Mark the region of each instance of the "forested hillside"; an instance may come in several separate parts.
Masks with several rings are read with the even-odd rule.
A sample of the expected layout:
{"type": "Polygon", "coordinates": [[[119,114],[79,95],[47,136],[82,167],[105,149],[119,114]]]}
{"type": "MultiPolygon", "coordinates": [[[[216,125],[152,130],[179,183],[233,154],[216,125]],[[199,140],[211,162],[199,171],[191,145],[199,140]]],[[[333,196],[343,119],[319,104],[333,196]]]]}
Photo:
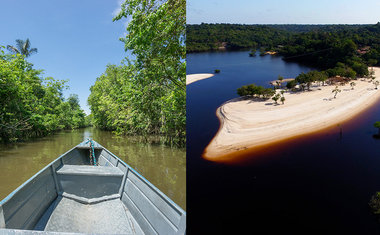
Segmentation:
{"type": "Polygon", "coordinates": [[[33,65],[26,60],[24,55],[19,54],[11,55],[5,53],[5,47],[0,45],[0,142],[8,142],[43,136],[58,130],[76,128],[85,126],[85,113],[80,109],[78,95],[71,95],[67,100],[63,96],[62,91],[66,88],[65,81],[57,80],[51,77],[43,78],[41,75],[42,71],[33,69],[33,65]]]}

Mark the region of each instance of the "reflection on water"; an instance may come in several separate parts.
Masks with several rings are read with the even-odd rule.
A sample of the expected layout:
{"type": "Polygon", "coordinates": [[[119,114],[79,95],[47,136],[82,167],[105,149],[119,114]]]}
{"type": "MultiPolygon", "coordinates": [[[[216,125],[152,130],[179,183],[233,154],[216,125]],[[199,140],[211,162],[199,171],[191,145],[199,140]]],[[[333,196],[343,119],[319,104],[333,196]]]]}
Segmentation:
{"type": "Polygon", "coordinates": [[[187,55],[187,73],[206,73],[220,68],[220,73],[211,78],[187,85],[187,151],[188,187],[187,208],[192,214],[187,224],[194,234],[327,234],[380,234],[380,225],[371,212],[368,203],[372,195],[380,189],[380,141],[372,137],[378,131],[373,127],[373,123],[380,120],[380,102],[350,121],[342,123],[320,132],[265,146],[254,152],[248,152],[237,162],[218,163],[205,160],[201,156],[204,150],[219,128],[219,121],[215,114],[217,108],[227,100],[237,97],[236,88],[252,83],[268,87],[269,81],[274,80],[280,75],[287,77],[294,77],[311,69],[295,63],[287,63],[279,57],[248,57],[248,51],[247,52],[201,53],[187,55]],[[205,213],[205,208],[213,214],[205,213]]]}
{"type": "Polygon", "coordinates": [[[171,148],[165,146],[139,143],[137,138],[129,137],[119,137],[112,134],[111,132],[103,131],[93,128],[86,128],[78,130],[60,132],[51,136],[29,142],[10,145],[0,145],[0,199],[2,199],[24,182],[56,158],[84,140],[90,137],[105,147],[136,170],[186,211],[186,156],[185,149],[171,148]]]}

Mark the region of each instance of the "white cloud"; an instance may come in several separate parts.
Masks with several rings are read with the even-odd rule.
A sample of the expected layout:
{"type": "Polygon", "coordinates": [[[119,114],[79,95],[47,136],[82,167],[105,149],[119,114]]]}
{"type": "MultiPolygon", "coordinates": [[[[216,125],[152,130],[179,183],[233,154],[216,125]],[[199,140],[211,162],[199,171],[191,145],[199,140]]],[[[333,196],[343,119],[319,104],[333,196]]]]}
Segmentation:
{"type": "Polygon", "coordinates": [[[112,13],[113,18],[114,17],[118,15],[118,14],[121,10],[121,4],[126,0],[117,0],[117,8],[114,9],[112,13]]]}

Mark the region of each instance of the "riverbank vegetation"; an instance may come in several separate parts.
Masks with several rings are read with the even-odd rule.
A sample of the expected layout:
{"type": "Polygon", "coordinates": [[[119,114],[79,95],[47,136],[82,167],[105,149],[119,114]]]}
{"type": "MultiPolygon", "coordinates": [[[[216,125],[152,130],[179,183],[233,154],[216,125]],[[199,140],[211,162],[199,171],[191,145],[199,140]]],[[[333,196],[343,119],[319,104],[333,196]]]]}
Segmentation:
{"type": "Polygon", "coordinates": [[[226,24],[213,24],[187,25],[187,52],[195,52],[216,50],[221,48],[226,49],[251,49],[250,55],[253,55],[253,51],[260,49],[262,55],[271,54],[283,56],[284,60],[294,61],[311,65],[321,70],[326,70],[330,76],[361,77],[368,75],[368,66],[380,66],[380,22],[375,25],[248,25],[226,24]]]}
{"type": "MultiPolygon", "coordinates": [[[[326,81],[332,84],[339,83],[344,84],[358,78],[370,78],[372,75],[368,68],[370,66],[380,66],[380,23],[373,25],[248,25],[226,24],[211,24],[187,25],[187,52],[195,52],[216,50],[221,49],[225,50],[246,49],[251,49],[250,56],[255,55],[256,50],[260,49],[260,55],[264,56],[269,55],[278,55],[282,56],[284,60],[297,62],[313,66],[319,70],[300,74],[294,81],[288,82],[286,88],[294,90],[295,86],[299,85],[300,90],[310,90],[310,86],[315,82],[325,84],[326,81]]],[[[253,93],[246,87],[242,87],[238,93],[253,93]]],[[[378,84],[374,84],[376,89],[378,84]]]]}
{"type": "Polygon", "coordinates": [[[120,13],[113,20],[119,20],[126,17],[130,21],[126,29],[128,33],[125,38],[120,39],[125,43],[125,49],[129,51],[135,56],[134,60],[125,59],[120,65],[108,65],[105,72],[100,76],[91,88],[91,93],[88,100],[92,114],[93,125],[100,128],[113,131],[118,134],[139,135],[147,136],[152,135],[160,135],[165,143],[181,146],[185,146],[186,112],[185,99],[186,85],[185,40],[185,0],[176,1],[172,0],[164,1],[151,1],[148,7],[144,1],[138,0],[129,0],[122,4],[120,13]]]}
{"type": "Polygon", "coordinates": [[[263,46],[274,46],[283,43],[291,34],[287,31],[278,29],[265,25],[250,25],[228,24],[203,24],[199,25],[187,25],[186,32],[186,49],[188,53],[208,51],[222,49],[228,49],[232,50],[253,48],[254,50],[263,46]]]}
{"type": "Polygon", "coordinates": [[[274,95],[275,95],[276,91],[270,88],[265,88],[261,86],[258,86],[254,84],[252,84],[243,86],[242,87],[237,89],[237,94],[240,96],[250,97],[255,98],[259,98],[264,100],[269,99],[274,95]]]}
{"type": "Polygon", "coordinates": [[[5,53],[5,47],[0,45],[0,142],[6,143],[36,137],[41,137],[59,130],[77,128],[85,126],[85,115],[84,111],[80,109],[78,95],[71,95],[66,100],[62,93],[66,86],[64,81],[55,79],[51,77],[42,78],[42,71],[34,69],[32,64],[25,59],[26,56],[21,54],[16,51],[13,55],[5,53]]]}

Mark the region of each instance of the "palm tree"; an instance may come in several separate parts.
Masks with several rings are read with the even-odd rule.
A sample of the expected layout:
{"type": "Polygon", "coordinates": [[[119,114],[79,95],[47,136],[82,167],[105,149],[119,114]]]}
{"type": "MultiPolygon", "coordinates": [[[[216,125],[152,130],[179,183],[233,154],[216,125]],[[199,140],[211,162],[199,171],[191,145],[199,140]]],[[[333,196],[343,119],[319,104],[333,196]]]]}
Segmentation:
{"type": "Polygon", "coordinates": [[[27,38],[25,41],[20,39],[17,39],[16,42],[16,47],[12,46],[13,45],[8,45],[7,48],[10,52],[17,54],[21,54],[25,56],[25,57],[29,57],[31,55],[35,53],[37,53],[37,48],[30,48],[31,46],[30,40],[27,38]]]}
{"type": "Polygon", "coordinates": [[[375,86],[375,88],[376,90],[379,84],[379,81],[374,81],[373,83],[375,86]]]}
{"type": "Polygon", "coordinates": [[[339,89],[338,90],[338,86],[336,86],[334,90],[333,89],[332,93],[335,93],[334,98],[336,98],[336,95],[340,92],[342,91],[339,89]]]}
{"type": "Polygon", "coordinates": [[[282,85],[284,78],[280,75],[279,74],[278,79],[280,83],[280,87],[282,87],[282,85]]]}
{"type": "Polygon", "coordinates": [[[351,82],[350,85],[352,88],[352,90],[354,90],[354,86],[356,86],[356,83],[355,82],[351,82]]]}
{"type": "Polygon", "coordinates": [[[276,81],[277,87],[277,88],[281,88],[281,82],[280,81],[276,81]]]}

